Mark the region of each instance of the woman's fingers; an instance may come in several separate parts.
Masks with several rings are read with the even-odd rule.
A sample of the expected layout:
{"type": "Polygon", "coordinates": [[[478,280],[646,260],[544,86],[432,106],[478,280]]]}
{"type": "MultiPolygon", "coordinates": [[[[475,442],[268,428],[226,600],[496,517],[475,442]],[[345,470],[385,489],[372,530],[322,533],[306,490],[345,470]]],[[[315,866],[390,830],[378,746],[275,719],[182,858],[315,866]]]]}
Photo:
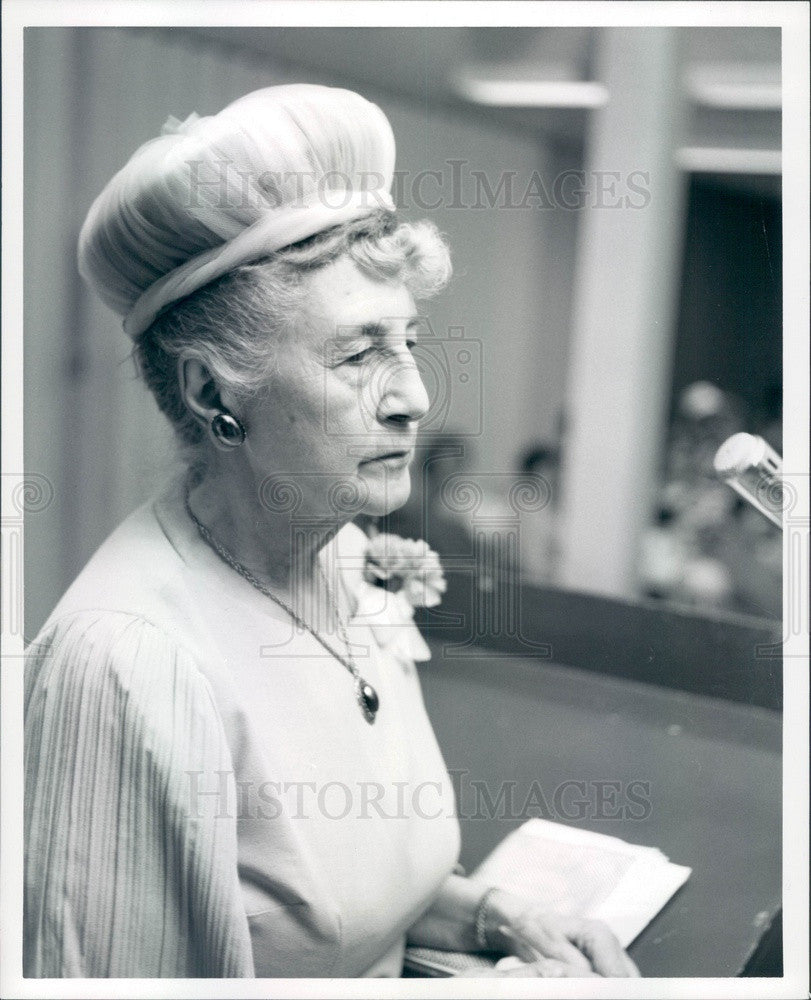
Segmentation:
{"type": "Polygon", "coordinates": [[[532,963],[538,956],[537,949],[530,944],[524,937],[511,932],[505,926],[499,930],[507,935],[508,941],[508,946],[512,956],[516,956],[523,963],[532,963]]]}
{"type": "Polygon", "coordinates": [[[456,974],[461,977],[472,978],[482,977],[491,978],[495,977],[502,978],[512,977],[519,978],[530,978],[597,977],[596,973],[581,966],[574,966],[554,958],[543,958],[530,962],[524,963],[516,959],[514,964],[509,964],[509,960],[504,960],[492,969],[472,969],[456,974]]]}
{"type": "MultiPolygon", "coordinates": [[[[583,974],[592,973],[593,969],[592,964],[587,956],[561,934],[558,938],[557,934],[548,941],[544,950],[548,956],[561,962],[566,965],[583,970],[583,974]]],[[[595,965],[594,970],[599,971],[595,965]]]]}
{"type": "Polygon", "coordinates": [[[606,925],[598,921],[580,921],[570,937],[581,951],[588,957],[594,970],[602,976],[619,977],[639,977],[639,970],[624,950],[615,936],[606,925]]]}
{"type": "Polygon", "coordinates": [[[638,977],[640,973],[607,925],[600,921],[570,916],[547,910],[510,893],[497,897],[500,921],[491,930],[491,940],[501,949],[522,959],[533,972],[523,968],[520,975],[598,975],[608,977],[638,977]]]}
{"type": "Polygon", "coordinates": [[[520,968],[506,970],[504,974],[520,977],[559,978],[572,978],[597,977],[597,974],[586,965],[585,968],[582,964],[575,965],[553,958],[541,958],[520,968]]]}
{"type": "Polygon", "coordinates": [[[540,959],[530,963],[525,963],[519,966],[501,970],[501,975],[508,977],[563,978],[566,974],[563,963],[553,959],[540,959]]]}
{"type": "Polygon", "coordinates": [[[512,955],[501,958],[495,963],[495,969],[499,971],[508,969],[522,967],[525,963],[519,958],[513,955],[512,955]]]}
{"type": "Polygon", "coordinates": [[[531,964],[528,968],[536,970],[530,974],[545,978],[557,978],[568,977],[572,978],[591,977],[597,977],[597,973],[592,970],[587,963],[580,963],[574,964],[554,958],[542,958],[531,964]]]}
{"type": "Polygon", "coordinates": [[[527,962],[533,962],[542,958],[554,959],[564,964],[579,969],[586,975],[593,970],[590,961],[575,945],[570,942],[562,929],[551,924],[548,920],[540,921],[527,921],[513,929],[501,926],[500,931],[505,932],[510,943],[512,952],[527,962]]]}

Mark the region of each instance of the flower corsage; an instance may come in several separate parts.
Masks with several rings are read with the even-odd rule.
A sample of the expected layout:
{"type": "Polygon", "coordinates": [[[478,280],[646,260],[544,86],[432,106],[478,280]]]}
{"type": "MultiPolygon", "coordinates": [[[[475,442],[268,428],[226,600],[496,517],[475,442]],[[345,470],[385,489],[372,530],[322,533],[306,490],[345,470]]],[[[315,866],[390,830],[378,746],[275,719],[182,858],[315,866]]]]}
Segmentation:
{"type": "Polygon", "coordinates": [[[430,660],[430,651],[413,621],[416,607],[436,607],[447,587],[439,557],[425,542],[383,533],[370,539],[366,550],[356,615],[370,626],[379,645],[407,668],[415,661],[430,660]]]}

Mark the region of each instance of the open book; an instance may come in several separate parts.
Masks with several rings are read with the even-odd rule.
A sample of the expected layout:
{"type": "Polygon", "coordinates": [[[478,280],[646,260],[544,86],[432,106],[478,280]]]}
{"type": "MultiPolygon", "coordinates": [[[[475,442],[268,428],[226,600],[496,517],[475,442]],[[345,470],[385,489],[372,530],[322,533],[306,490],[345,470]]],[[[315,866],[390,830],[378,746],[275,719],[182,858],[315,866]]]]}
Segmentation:
{"type": "MultiPolygon", "coordinates": [[[[612,929],[624,947],[629,945],[690,875],[692,869],[671,863],[659,849],[631,844],[616,838],[540,819],[532,819],[506,837],[470,876],[485,886],[494,885],[537,901],[561,913],[602,920],[612,929]]],[[[406,950],[405,969],[417,974],[438,976],[447,975],[477,966],[493,966],[498,956],[481,954],[476,955],[413,947],[406,950]]]]}

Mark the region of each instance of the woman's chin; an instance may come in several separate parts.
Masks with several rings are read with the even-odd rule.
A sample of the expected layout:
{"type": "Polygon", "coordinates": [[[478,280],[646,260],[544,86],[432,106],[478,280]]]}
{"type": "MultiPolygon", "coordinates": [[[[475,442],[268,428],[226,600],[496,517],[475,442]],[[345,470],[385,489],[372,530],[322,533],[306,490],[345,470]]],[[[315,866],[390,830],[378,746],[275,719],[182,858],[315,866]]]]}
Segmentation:
{"type": "Polygon", "coordinates": [[[383,478],[373,477],[365,478],[365,484],[368,489],[368,495],[363,508],[363,513],[373,516],[383,516],[403,506],[408,500],[411,489],[411,481],[409,472],[407,468],[395,475],[389,475],[383,478]]]}

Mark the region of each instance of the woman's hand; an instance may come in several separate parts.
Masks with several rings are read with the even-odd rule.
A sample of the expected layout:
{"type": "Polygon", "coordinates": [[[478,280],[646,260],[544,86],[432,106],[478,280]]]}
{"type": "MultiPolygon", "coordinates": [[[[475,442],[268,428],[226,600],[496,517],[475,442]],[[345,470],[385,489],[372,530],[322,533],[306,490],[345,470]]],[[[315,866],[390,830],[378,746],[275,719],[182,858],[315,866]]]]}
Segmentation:
{"type": "Polygon", "coordinates": [[[585,971],[580,967],[572,966],[562,961],[551,958],[544,958],[531,962],[525,962],[516,957],[507,957],[499,961],[494,968],[474,968],[457,973],[458,977],[478,978],[509,977],[553,978],[572,977],[593,977],[598,978],[598,974],[591,970],[585,971]]]}
{"type": "Polygon", "coordinates": [[[484,933],[491,948],[515,959],[503,959],[495,969],[474,969],[461,975],[467,976],[528,977],[600,976],[635,977],[640,973],[610,930],[600,922],[571,917],[553,912],[524,898],[500,889],[489,889],[472,879],[453,874],[448,877],[428,909],[409,930],[408,941],[413,945],[454,951],[473,952],[480,950],[476,924],[485,891],[484,933]]]}
{"type": "Polygon", "coordinates": [[[495,975],[585,976],[638,977],[639,971],[607,926],[601,922],[558,914],[513,894],[497,890],[492,894],[488,908],[486,927],[488,941],[497,949],[518,957],[528,964],[520,968],[495,970],[495,975]]]}

